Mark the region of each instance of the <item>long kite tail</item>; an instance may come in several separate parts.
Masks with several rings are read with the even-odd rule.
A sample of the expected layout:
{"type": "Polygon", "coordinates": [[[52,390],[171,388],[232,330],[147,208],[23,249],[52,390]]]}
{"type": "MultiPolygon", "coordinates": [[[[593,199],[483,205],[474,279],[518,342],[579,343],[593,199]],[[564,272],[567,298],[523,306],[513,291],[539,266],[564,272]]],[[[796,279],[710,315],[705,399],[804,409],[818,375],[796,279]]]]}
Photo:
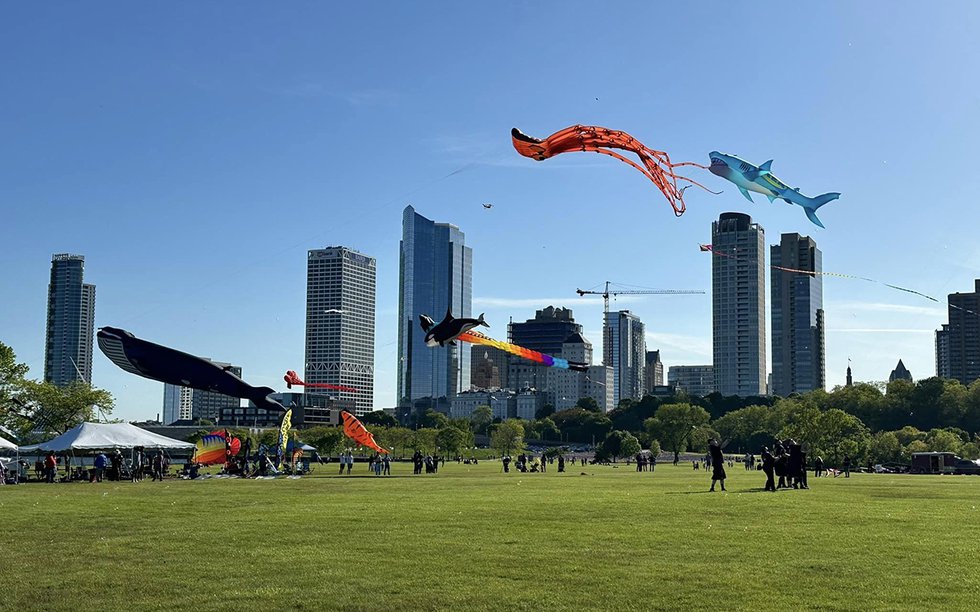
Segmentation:
{"type": "Polygon", "coordinates": [[[489,346],[549,367],[579,371],[587,371],[588,365],[583,363],[573,362],[519,346],[514,344],[493,339],[472,330],[459,336],[458,340],[480,345],[489,346]]]}

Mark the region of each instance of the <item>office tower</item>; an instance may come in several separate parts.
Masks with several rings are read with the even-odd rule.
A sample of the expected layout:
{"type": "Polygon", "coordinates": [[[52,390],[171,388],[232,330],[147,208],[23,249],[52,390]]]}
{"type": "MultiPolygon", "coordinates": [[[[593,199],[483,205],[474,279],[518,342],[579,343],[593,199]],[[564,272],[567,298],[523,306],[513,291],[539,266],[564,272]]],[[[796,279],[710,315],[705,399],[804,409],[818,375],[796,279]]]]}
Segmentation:
{"type": "Polygon", "coordinates": [[[912,382],[913,378],[910,372],[903,363],[901,359],[899,359],[896,368],[892,370],[889,376],[889,382],[892,382],[896,380],[904,380],[912,382]]]}
{"type": "Polygon", "coordinates": [[[936,332],[937,355],[937,374],[942,377],[955,379],[964,385],[968,385],[980,378],[980,313],[980,279],[975,279],[975,292],[969,293],[954,293],[948,295],[948,324],[943,324],[942,329],[936,332]]]}
{"type": "Polygon", "coordinates": [[[646,394],[653,394],[655,387],[663,386],[663,364],[660,358],[660,350],[646,352],[644,375],[644,390],[646,394]]]}
{"type": "Polygon", "coordinates": [[[626,399],[638,400],[642,398],[645,366],[646,348],[643,324],[638,317],[627,310],[605,313],[604,330],[604,365],[611,368],[613,372],[613,406],[618,407],[621,400],[626,399]]]}
{"type": "Polygon", "coordinates": [[[764,228],[752,222],[749,215],[738,213],[722,213],[718,221],[712,223],[712,302],[713,324],[713,372],[715,389],[723,395],[753,396],[765,393],[767,380],[765,329],[765,285],[764,228]]]}
{"type": "Polygon", "coordinates": [[[400,267],[399,320],[397,379],[399,406],[427,406],[448,413],[452,397],[460,391],[470,389],[470,350],[461,343],[451,346],[432,348],[426,346],[418,315],[426,314],[437,322],[442,320],[448,310],[456,317],[472,317],[472,249],[465,245],[465,234],[458,227],[444,223],[436,223],[416,213],[411,205],[403,210],[403,235],[400,245],[400,267]]]}
{"type": "MultiPolygon", "coordinates": [[[[241,399],[218,393],[189,388],[165,383],[164,390],[163,423],[169,424],[179,420],[198,419],[208,419],[215,425],[221,416],[223,410],[240,407],[241,399]]],[[[242,377],[242,368],[231,364],[203,358],[239,377],[242,377]]]]}
{"type": "Polygon", "coordinates": [[[192,410],[193,406],[192,395],[193,389],[185,387],[169,384],[164,385],[163,425],[168,425],[178,421],[192,420],[192,410]]]}
{"type": "Polygon", "coordinates": [[[678,391],[683,391],[689,395],[703,397],[715,391],[713,368],[711,365],[680,365],[668,367],[668,385],[673,387],[678,391]]]}
{"type": "Polygon", "coordinates": [[[825,388],[825,364],[824,315],[822,297],[822,253],[811,238],[794,233],[782,234],[780,244],[771,246],[771,265],[814,272],[810,274],[786,272],[774,269],[771,273],[772,377],[771,394],[784,397],[794,393],[802,393],[825,388]]]}
{"type": "Polygon", "coordinates": [[[63,387],[76,380],[91,383],[94,328],[95,286],[83,283],[84,269],[84,255],[56,254],[52,256],[48,296],[44,380],[63,387]]]}
{"type": "Polygon", "coordinates": [[[356,415],[373,411],[376,272],[376,260],[346,247],[338,246],[310,250],[308,254],[305,365],[305,382],[310,383],[326,383],[351,388],[357,391],[338,390],[328,392],[342,402],[353,401],[356,415]]]}
{"type": "MultiPolygon", "coordinates": [[[[582,326],[575,322],[571,309],[549,306],[535,312],[535,317],[522,323],[508,323],[508,337],[510,342],[529,349],[574,361],[575,359],[565,357],[562,353],[564,342],[570,337],[581,334],[582,326]]],[[[550,391],[552,386],[549,380],[553,370],[525,359],[515,358],[510,360],[508,378],[511,389],[534,388],[540,391],[550,391]]],[[[556,397],[549,397],[548,402],[553,404],[556,397]]],[[[591,344],[588,350],[591,356],[591,344]]]]}
{"type": "Polygon", "coordinates": [[[476,389],[490,389],[507,388],[507,380],[509,360],[509,355],[504,351],[493,347],[477,345],[472,345],[470,349],[471,359],[471,388],[476,389]]]}

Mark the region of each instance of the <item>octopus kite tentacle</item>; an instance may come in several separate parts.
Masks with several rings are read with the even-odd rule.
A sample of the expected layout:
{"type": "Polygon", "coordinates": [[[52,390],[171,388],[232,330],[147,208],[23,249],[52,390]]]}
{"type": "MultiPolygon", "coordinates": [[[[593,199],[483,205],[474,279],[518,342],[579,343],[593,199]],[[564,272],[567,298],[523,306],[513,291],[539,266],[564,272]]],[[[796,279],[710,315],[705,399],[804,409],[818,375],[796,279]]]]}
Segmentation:
{"type": "Polygon", "coordinates": [[[594,152],[610,156],[630,165],[642,173],[661,190],[677,216],[681,216],[687,208],[683,199],[685,187],[678,187],[679,180],[699,187],[713,194],[717,194],[694,180],[676,174],[673,169],[684,166],[693,166],[703,169],[708,167],[694,162],[672,163],[667,152],[650,149],[626,132],[595,126],[574,125],[559,131],[544,139],[539,139],[526,135],[516,128],[512,128],[512,143],[520,155],[541,161],[562,153],[574,151],[594,152]],[[636,162],[610,149],[626,150],[636,154],[641,163],[636,162]]]}

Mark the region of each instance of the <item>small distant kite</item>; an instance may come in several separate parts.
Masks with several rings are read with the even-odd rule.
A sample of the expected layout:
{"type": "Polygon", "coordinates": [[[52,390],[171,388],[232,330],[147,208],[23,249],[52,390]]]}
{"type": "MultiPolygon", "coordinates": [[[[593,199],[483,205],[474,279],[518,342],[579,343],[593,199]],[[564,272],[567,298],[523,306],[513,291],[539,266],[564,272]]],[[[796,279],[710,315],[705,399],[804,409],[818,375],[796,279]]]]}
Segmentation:
{"type": "Polygon", "coordinates": [[[479,325],[489,326],[483,319],[483,315],[478,319],[453,319],[451,313],[447,312],[447,318],[437,326],[428,315],[420,315],[420,325],[426,333],[426,344],[431,347],[450,345],[455,345],[455,340],[492,347],[523,358],[545,366],[578,371],[588,371],[588,364],[573,362],[529,349],[513,344],[493,339],[473,330],[479,325]],[[437,327],[445,325],[442,332],[436,334],[437,327]]]}
{"type": "Polygon", "coordinates": [[[102,327],[97,334],[99,347],[110,360],[123,370],[152,380],[226,395],[249,400],[259,408],[281,411],[286,409],[279,403],[268,396],[276,391],[267,387],[252,387],[232,372],[230,366],[222,366],[208,360],[138,338],[126,330],[110,327],[102,327]]]}
{"type": "Polygon", "coordinates": [[[692,162],[672,163],[666,152],[650,149],[626,132],[595,126],[574,125],[559,131],[542,140],[526,135],[516,128],[512,128],[512,140],[514,148],[523,156],[542,161],[559,154],[574,151],[589,151],[611,156],[633,167],[642,173],[660,189],[678,217],[685,212],[686,206],[683,199],[684,191],[689,185],[695,185],[711,193],[716,193],[693,180],[676,174],[673,169],[683,166],[691,166],[703,169],[708,167],[692,162]],[[636,154],[643,166],[616,152],[611,149],[625,150],[636,154]],[[678,180],[689,184],[682,187],[678,185],[678,180]]]}
{"type": "Polygon", "coordinates": [[[368,431],[357,417],[345,410],[340,412],[344,422],[344,433],[358,444],[372,449],[379,453],[389,454],[388,450],[382,447],[376,442],[372,433],[368,431]]]}
{"type": "Polygon", "coordinates": [[[801,206],[810,221],[823,229],[825,227],[816,215],[816,210],[828,202],[838,199],[841,194],[837,192],[831,192],[812,198],[802,195],[799,190],[791,188],[770,173],[772,159],[757,167],[737,157],[713,151],[709,155],[711,162],[709,169],[712,173],[734,183],[742,194],[751,202],[752,198],[748,191],[752,191],[765,195],[771,203],[776,199],[782,199],[787,203],[801,206]]]}
{"type": "Polygon", "coordinates": [[[486,209],[491,209],[493,208],[493,204],[489,203],[484,203],[483,206],[486,209]]]}
{"type": "Polygon", "coordinates": [[[291,389],[293,385],[302,386],[313,389],[328,389],[346,392],[357,393],[357,389],[352,387],[327,383],[307,383],[302,380],[295,371],[289,370],[283,377],[288,389],[291,389]]]}

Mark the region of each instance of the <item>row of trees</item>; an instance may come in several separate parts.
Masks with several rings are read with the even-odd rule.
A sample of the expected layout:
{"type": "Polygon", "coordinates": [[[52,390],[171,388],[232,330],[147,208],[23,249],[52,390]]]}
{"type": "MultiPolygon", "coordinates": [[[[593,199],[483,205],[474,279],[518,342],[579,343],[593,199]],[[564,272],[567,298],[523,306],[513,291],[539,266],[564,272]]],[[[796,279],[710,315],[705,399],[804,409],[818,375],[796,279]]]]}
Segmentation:
{"type": "Polygon", "coordinates": [[[52,434],[61,434],[83,422],[92,420],[98,415],[104,419],[110,415],[114,406],[113,396],[107,391],[95,388],[85,382],[77,381],[63,387],[26,378],[29,368],[24,364],[18,363],[14,351],[0,341],[0,426],[12,433],[20,444],[36,442],[52,434]]]}

